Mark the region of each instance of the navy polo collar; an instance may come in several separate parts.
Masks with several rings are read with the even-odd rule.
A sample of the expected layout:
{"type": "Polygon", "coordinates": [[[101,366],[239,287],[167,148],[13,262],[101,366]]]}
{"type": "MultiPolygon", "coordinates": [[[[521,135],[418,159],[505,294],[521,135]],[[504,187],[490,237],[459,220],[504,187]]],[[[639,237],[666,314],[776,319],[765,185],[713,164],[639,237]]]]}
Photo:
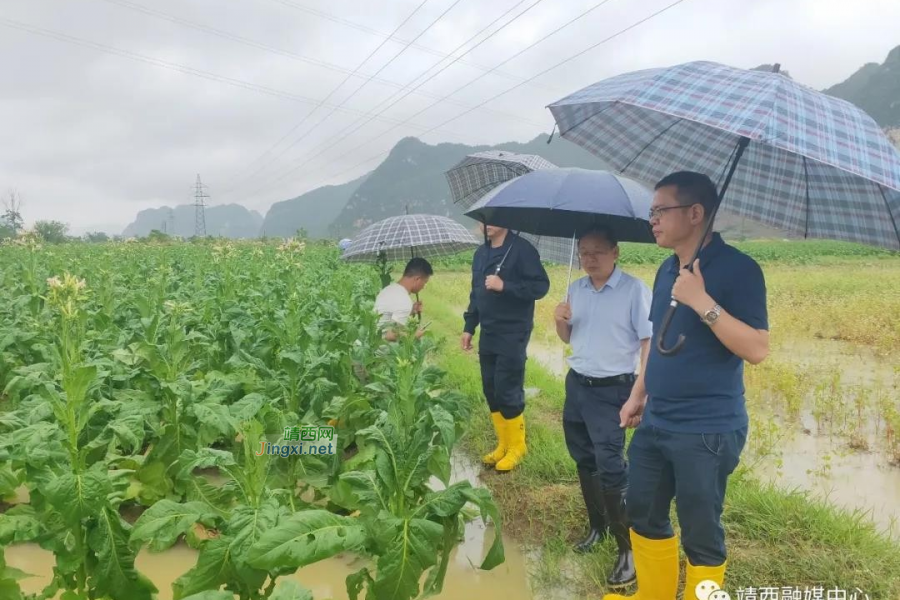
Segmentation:
{"type": "MultiPolygon", "coordinates": [[[[719,233],[715,232],[712,236],[710,243],[705,246],[701,251],[698,257],[701,264],[701,269],[705,268],[716,256],[720,254],[725,245],[724,241],[719,233]]],[[[677,255],[673,254],[670,258],[669,271],[674,274],[678,273],[681,267],[679,259],[677,255]]]]}

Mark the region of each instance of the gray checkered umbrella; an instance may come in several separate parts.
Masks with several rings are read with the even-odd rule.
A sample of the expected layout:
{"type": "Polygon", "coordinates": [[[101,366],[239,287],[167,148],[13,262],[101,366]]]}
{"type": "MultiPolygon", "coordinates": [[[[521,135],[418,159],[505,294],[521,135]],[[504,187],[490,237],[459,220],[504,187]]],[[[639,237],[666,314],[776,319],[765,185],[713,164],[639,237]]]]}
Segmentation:
{"type": "Polygon", "coordinates": [[[623,74],[595,83],[549,106],[563,137],[589,150],[617,172],[652,185],[673,171],[696,170],[720,181],[723,207],[733,212],[804,236],[857,242],[900,250],[900,155],[873,119],[853,104],[815,91],[776,73],[738,69],[710,62],[692,62],[667,68],[651,69],[623,74]]]}
{"type": "Polygon", "coordinates": [[[453,201],[464,210],[470,207],[485,194],[506,181],[536,170],[557,168],[554,164],[536,155],[519,154],[501,151],[487,151],[468,155],[459,163],[445,173],[450,187],[453,201]]]}
{"type": "Polygon", "coordinates": [[[479,243],[466,228],[452,219],[437,215],[413,214],[387,218],[364,228],[351,242],[342,255],[342,259],[352,262],[375,262],[383,251],[388,261],[406,260],[415,256],[425,258],[444,256],[475,248],[479,243]]]}

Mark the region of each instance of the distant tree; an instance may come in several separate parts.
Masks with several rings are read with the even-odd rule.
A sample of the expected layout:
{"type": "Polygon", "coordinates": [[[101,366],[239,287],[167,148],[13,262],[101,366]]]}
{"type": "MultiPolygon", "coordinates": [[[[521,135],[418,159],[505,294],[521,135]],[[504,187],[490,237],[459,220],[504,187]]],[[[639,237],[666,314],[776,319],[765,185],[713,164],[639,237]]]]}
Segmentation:
{"type": "Polygon", "coordinates": [[[4,210],[0,218],[0,222],[12,229],[14,235],[24,227],[24,220],[21,213],[22,203],[21,197],[16,189],[8,189],[7,198],[3,201],[4,210]]]}
{"type": "Polygon", "coordinates": [[[301,227],[297,230],[296,234],[296,238],[300,240],[306,240],[308,237],[308,233],[306,229],[301,227]]]}
{"type": "Polygon", "coordinates": [[[16,236],[15,230],[9,225],[4,222],[0,222],[0,241],[16,236]]]}
{"type": "Polygon", "coordinates": [[[146,239],[153,241],[169,241],[173,238],[171,236],[157,229],[153,229],[148,235],[146,239]]]}
{"type": "Polygon", "coordinates": [[[67,241],[68,225],[59,221],[51,220],[43,220],[35,222],[34,230],[46,243],[55,244],[63,243],[67,241]]]}
{"type": "Polygon", "coordinates": [[[106,233],[102,232],[87,232],[83,237],[85,242],[94,243],[101,243],[105,242],[110,241],[110,237],[106,233]]]}

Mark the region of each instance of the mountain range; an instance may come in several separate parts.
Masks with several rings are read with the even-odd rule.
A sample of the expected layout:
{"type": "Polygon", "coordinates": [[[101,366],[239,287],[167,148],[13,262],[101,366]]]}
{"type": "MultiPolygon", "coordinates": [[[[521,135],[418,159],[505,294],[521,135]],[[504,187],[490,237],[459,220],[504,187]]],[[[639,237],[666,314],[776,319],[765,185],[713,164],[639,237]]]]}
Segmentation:
{"type": "MultiPolygon", "coordinates": [[[[528,154],[537,154],[561,167],[604,168],[599,160],[575,144],[556,137],[548,144],[548,135],[542,134],[525,143],[512,142],[489,146],[472,146],[451,143],[427,144],[413,137],[404,138],[397,143],[383,162],[371,172],[350,182],[317,188],[296,197],[273,204],[265,216],[236,204],[207,207],[206,212],[207,234],[234,238],[263,236],[286,237],[295,235],[301,228],[310,238],[349,237],[371,222],[406,212],[438,214],[452,217],[467,225],[472,224],[451,201],[444,172],[468,154],[492,149],[528,154]]],[[[828,94],[853,102],[871,115],[900,147],[900,45],[890,52],[883,64],[871,63],[865,65],[843,82],[824,90],[828,94]]],[[[189,236],[194,234],[194,206],[182,204],[171,211],[168,207],[141,211],[134,222],[125,229],[124,236],[144,236],[152,230],[168,228],[178,235],[189,236]]],[[[753,237],[785,236],[784,233],[722,213],[717,221],[717,228],[727,235],[753,237]]],[[[771,65],[760,65],[759,70],[771,70],[771,65]]]]}

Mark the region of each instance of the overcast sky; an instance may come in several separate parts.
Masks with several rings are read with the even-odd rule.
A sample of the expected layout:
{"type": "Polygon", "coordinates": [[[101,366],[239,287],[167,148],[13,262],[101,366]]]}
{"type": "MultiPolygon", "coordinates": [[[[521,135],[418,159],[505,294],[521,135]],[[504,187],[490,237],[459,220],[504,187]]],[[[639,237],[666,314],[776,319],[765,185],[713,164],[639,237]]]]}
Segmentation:
{"type": "Polygon", "coordinates": [[[608,0],[568,27],[494,71],[489,70],[599,3],[595,0],[390,0],[0,0],[0,195],[16,187],[24,201],[25,220],[60,219],[77,233],[98,228],[118,234],[141,208],[189,203],[197,172],[209,187],[210,204],[238,202],[264,213],[270,204],[325,184],[347,181],[376,166],[398,139],[415,134],[430,142],[492,143],[527,140],[553,127],[547,104],[593,82],[622,72],[695,60],[711,60],[741,67],[777,62],[797,80],[820,89],[842,81],[866,62],[882,62],[891,48],[900,44],[900,1],[891,0],[684,0],[627,32],[470,113],[428,133],[421,134],[672,4],[675,0],[608,0]],[[384,112],[388,104],[453,60],[445,56],[509,10],[508,14],[453,55],[458,56],[499,28],[494,36],[384,112]],[[410,120],[415,114],[480,76],[479,80],[410,120]]]}

